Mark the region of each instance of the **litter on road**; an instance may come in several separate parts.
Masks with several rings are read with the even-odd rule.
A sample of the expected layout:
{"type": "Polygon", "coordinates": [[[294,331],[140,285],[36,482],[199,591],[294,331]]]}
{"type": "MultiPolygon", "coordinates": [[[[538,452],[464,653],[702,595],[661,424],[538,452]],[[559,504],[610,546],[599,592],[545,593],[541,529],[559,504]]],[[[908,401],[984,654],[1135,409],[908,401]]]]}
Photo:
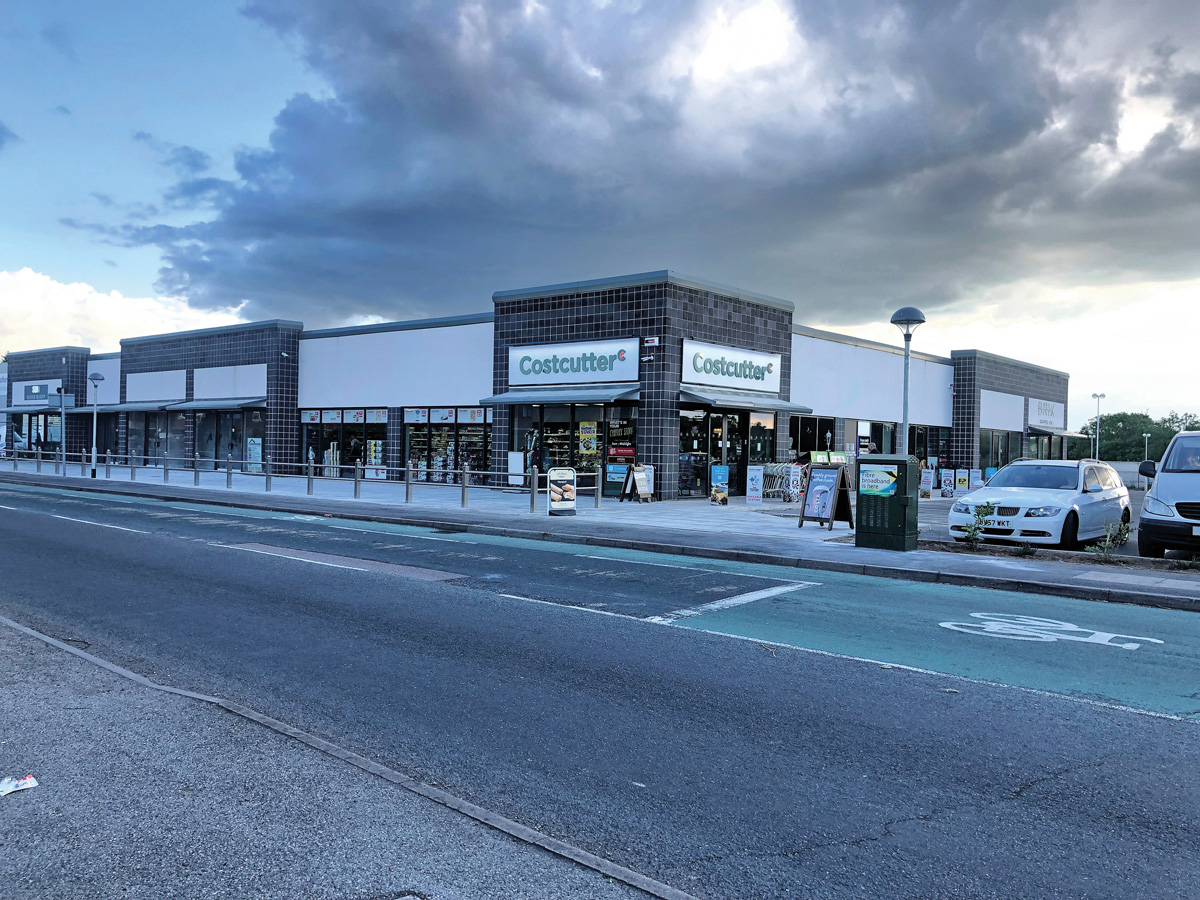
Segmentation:
{"type": "Polygon", "coordinates": [[[0,779],[0,798],[14,792],[39,786],[36,780],[31,774],[19,779],[10,776],[0,779]]]}

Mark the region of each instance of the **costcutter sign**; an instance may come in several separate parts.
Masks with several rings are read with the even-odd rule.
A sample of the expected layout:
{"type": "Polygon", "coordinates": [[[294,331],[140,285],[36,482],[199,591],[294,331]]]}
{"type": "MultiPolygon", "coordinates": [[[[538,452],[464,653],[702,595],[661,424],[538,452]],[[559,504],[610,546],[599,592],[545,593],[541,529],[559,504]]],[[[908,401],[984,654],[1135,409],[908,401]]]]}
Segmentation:
{"type": "Polygon", "coordinates": [[[1065,429],[1065,413],[1064,404],[1033,398],[1029,398],[1028,420],[1030,425],[1059,429],[1065,429]]]}
{"type": "Polygon", "coordinates": [[[634,382],[639,380],[639,341],[636,337],[627,339],[560,344],[509,346],[509,386],[634,382]]]}
{"type": "Polygon", "coordinates": [[[779,394],[781,381],[781,355],[687,340],[683,340],[683,350],[682,383],[779,394]]]}

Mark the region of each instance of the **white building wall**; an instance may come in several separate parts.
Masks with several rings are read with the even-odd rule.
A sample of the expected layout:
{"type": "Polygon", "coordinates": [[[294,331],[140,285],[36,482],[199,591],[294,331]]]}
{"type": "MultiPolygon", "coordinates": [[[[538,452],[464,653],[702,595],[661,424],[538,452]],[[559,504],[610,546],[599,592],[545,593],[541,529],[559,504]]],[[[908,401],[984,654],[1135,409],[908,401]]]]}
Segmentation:
{"type": "Polygon", "coordinates": [[[982,390],[980,390],[980,428],[1022,432],[1025,426],[1025,406],[1026,398],[1022,395],[1018,395],[982,390]]]}
{"type": "MultiPolygon", "coordinates": [[[[903,418],[903,355],[797,334],[792,335],[791,401],[811,407],[817,415],[885,422],[900,422],[903,418]]],[[[947,427],[952,425],[953,365],[914,358],[910,362],[910,423],[947,427]]]]}
{"type": "Polygon", "coordinates": [[[369,333],[301,340],[299,351],[299,407],[304,408],[336,407],[437,406],[478,406],[479,400],[492,394],[494,325],[489,323],[369,333]]]}
{"type": "Polygon", "coordinates": [[[267,396],[267,364],[198,368],[193,370],[193,395],[195,400],[206,399],[256,398],[267,396]]]}
{"type": "Polygon", "coordinates": [[[104,379],[99,386],[98,390],[94,389],[90,381],[88,383],[88,395],[86,399],[86,405],[92,405],[93,401],[101,405],[114,405],[120,403],[120,357],[114,357],[106,359],[89,359],[87,366],[87,374],[97,373],[103,375],[104,379]]]}
{"type": "Polygon", "coordinates": [[[131,373],[126,375],[126,402],[181,400],[186,399],[186,370],[172,370],[163,372],[131,373]]]}

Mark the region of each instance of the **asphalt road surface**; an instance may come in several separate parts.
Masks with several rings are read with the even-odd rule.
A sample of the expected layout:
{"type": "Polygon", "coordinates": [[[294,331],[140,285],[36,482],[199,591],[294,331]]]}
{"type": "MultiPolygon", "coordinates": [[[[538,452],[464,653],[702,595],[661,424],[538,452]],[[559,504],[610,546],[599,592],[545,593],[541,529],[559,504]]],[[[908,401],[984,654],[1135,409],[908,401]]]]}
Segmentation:
{"type": "Polygon", "coordinates": [[[312,517],[8,486],[0,487],[0,613],[165,684],[233,700],[699,897],[976,898],[1192,898],[1200,879],[1199,618],[1190,613],[472,535],[312,517]]]}

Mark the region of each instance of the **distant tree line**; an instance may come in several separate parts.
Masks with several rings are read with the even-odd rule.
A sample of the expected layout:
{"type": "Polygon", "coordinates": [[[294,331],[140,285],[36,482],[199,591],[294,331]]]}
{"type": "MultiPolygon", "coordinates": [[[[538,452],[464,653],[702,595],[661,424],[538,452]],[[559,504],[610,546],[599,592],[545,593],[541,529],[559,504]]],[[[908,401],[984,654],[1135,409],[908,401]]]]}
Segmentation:
{"type": "MultiPolygon", "coordinates": [[[[1173,412],[1157,421],[1144,413],[1117,413],[1102,415],[1100,419],[1100,456],[1107,461],[1142,461],[1145,457],[1145,434],[1149,434],[1149,459],[1160,460],[1170,440],[1176,432],[1183,430],[1200,430],[1200,414],[1173,412]]],[[[1081,430],[1090,437],[1068,439],[1068,458],[1081,459],[1091,456],[1096,419],[1092,417],[1081,430]]]]}

